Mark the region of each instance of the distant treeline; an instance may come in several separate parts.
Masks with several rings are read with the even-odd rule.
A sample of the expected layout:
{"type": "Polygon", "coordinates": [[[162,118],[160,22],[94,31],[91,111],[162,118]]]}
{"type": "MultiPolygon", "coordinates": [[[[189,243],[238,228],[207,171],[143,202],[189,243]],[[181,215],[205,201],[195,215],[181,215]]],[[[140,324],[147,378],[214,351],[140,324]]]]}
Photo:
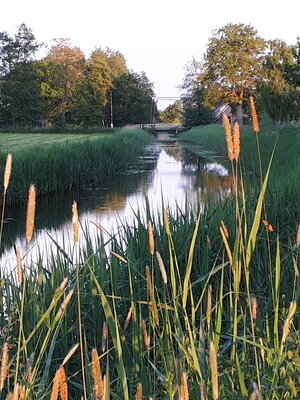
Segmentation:
{"type": "Polygon", "coordinates": [[[36,39],[31,29],[22,24],[15,35],[11,36],[6,32],[0,32],[0,127],[17,126],[33,126],[46,127],[50,124],[60,126],[67,124],[104,127],[119,126],[149,122],[150,113],[153,113],[153,85],[144,73],[137,73],[127,69],[125,58],[117,51],[95,49],[87,59],[80,48],[72,45],[69,41],[61,39],[56,40],[44,58],[37,60],[35,56],[37,52],[42,46],[36,39]]]}

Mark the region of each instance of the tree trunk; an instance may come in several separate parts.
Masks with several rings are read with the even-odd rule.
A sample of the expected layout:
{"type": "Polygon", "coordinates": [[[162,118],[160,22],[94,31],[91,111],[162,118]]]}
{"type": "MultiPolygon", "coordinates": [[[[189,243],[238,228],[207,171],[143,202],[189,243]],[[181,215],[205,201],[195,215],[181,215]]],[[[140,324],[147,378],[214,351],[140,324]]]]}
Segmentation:
{"type": "Polygon", "coordinates": [[[243,112],[242,103],[238,104],[237,103],[236,110],[236,119],[239,125],[242,126],[243,124],[243,112]]]}

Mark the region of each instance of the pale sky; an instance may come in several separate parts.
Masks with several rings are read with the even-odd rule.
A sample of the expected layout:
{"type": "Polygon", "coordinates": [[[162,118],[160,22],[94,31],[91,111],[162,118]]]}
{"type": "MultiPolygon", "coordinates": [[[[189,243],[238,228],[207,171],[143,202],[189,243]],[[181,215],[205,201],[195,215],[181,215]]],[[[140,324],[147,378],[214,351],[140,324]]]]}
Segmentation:
{"type": "MultiPolygon", "coordinates": [[[[68,38],[85,53],[86,57],[97,47],[106,48],[121,52],[127,61],[127,66],[135,72],[144,71],[154,86],[155,93],[159,97],[179,96],[181,91],[176,87],[183,82],[184,66],[193,58],[202,59],[207,43],[212,31],[229,23],[251,23],[264,39],[282,39],[289,44],[295,44],[300,33],[300,0],[252,0],[248,1],[234,0],[227,1],[173,0],[86,0],[82,1],[70,0],[14,0],[6,1],[2,0],[0,14],[0,31],[6,31],[12,35],[16,32],[16,27],[23,22],[32,29],[36,39],[50,45],[53,38],[68,38]]],[[[163,109],[169,103],[159,102],[159,108],[163,109]]]]}

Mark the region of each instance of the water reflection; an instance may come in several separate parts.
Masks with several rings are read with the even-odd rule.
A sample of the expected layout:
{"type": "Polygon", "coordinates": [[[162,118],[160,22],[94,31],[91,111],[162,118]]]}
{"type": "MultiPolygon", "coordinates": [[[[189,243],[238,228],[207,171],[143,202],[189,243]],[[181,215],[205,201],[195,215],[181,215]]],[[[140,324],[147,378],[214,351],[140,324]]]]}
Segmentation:
{"type": "MultiPolygon", "coordinates": [[[[71,206],[73,199],[77,201],[80,220],[84,224],[92,220],[103,226],[107,230],[113,232],[122,220],[131,223],[137,210],[145,211],[145,195],[147,195],[152,213],[161,212],[162,195],[165,203],[172,210],[178,205],[183,207],[187,200],[191,207],[201,207],[208,197],[218,202],[230,194],[232,190],[232,179],[224,167],[216,163],[208,163],[202,158],[172,142],[173,143],[157,143],[147,148],[140,161],[121,176],[117,176],[102,187],[91,187],[84,191],[60,196],[38,199],[37,204],[35,230],[35,242],[42,253],[49,244],[49,238],[45,231],[51,234],[61,246],[65,246],[66,236],[71,238],[71,206]]],[[[27,251],[24,235],[25,207],[8,208],[6,211],[3,239],[3,253],[1,265],[15,263],[14,258],[13,244],[20,246],[23,254],[27,251]]],[[[34,257],[34,252],[30,252],[30,257],[34,257]]]]}

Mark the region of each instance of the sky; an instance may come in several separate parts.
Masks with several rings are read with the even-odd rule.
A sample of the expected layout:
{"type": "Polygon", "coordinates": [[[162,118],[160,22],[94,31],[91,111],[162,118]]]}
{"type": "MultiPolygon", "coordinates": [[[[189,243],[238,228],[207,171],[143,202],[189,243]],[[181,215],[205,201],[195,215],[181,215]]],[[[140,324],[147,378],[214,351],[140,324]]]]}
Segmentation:
{"type": "MultiPolygon", "coordinates": [[[[265,40],[280,38],[288,44],[295,44],[300,33],[299,17],[300,13],[300,0],[252,0],[248,1],[234,0],[227,1],[189,0],[86,0],[82,1],[70,0],[12,0],[1,3],[0,22],[0,31],[7,31],[12,36],[23,21],[33,32],[37,40],[51,46],[51,40],[55,38],[69,38],[72,44],[80,48],[87,58],[95,48],[108,48],[122,53],[126,59],[128,68],[136,72],[145,72],[150,81],[154,83],[154,90],[157,97],[178,97],[182,91],[177,87],[182,84],[186,65],[194,57],[198,60],[203,59],[207,43],[214,29],[221,28],[229,22],[251,24],[265,40]]],[[[160,100],[158,104],[159,109],[163,109],[172,101],[160,100]]]]}

